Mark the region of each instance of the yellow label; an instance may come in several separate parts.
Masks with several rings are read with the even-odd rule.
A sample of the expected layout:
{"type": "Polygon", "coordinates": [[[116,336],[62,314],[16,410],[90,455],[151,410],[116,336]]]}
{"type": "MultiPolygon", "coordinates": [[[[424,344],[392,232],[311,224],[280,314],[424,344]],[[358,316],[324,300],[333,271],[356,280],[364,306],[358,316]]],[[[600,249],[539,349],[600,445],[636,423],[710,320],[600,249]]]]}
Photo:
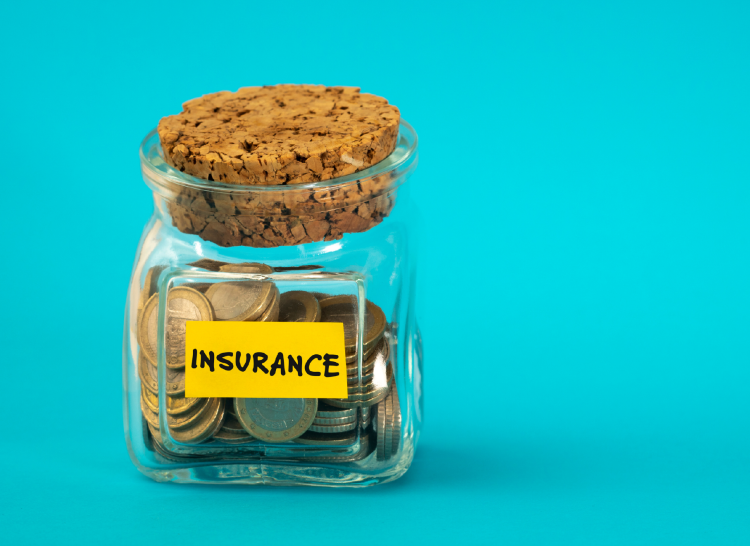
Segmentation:
{"type": "Polygon", "coordinates": [[[343,323],[202,321],[186,321],[185,363],[186,397],[289,398],[348,398],[343,323]]]}

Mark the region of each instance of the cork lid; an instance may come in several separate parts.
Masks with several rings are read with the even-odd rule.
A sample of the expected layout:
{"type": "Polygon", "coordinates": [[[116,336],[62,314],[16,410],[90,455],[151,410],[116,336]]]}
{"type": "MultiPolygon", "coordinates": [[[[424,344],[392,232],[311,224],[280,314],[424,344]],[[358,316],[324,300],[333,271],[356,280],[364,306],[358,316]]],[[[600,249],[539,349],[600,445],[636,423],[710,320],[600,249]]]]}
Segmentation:
{"type": "Polygon", "coordinates": [[[181,113],[163,118],[157,128],[165,160],[181,172],[206,180],[236,185],[295,185],[328,180],[361,171],[384,160],[396,147],[399,131],[400,112],[383,98],[360,92],[359,88],[310,85],[280,85],[242,88],[236,92],[222,92],[211,94],[186,102],[181,113]]]}

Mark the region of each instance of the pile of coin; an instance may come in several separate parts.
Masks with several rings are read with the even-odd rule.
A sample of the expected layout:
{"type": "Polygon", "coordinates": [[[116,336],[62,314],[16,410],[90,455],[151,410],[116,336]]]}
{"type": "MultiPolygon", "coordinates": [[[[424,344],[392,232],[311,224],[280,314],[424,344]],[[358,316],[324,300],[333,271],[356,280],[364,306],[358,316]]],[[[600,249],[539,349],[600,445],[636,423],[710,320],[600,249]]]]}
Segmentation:
{"type": "MultiPolygon", "coordinates": [[[[233,280],[208,283],[189,283],[169,288],[165,313],[166,395],[166,419],[171,437],[178,443],[236,446],[263,442],[272,443],[294,442],[298,444],[330,448],[354,444],[359,437],[360,449],[356,455],[316,459],[322,461],[349,461],[364,458],[377,449],[377,459],[388,459],[397,452],[400,438],[400,412],[393,382],[389,337],[384,312],[372,302],[366,301],[360,380],[357,341],[358,308],[355,297],[296,291],[281,294],[276,284],[269,280],[233,280]],[[290,322],[340,322],[344,324],[348,391],[347,399],[185,398],[185,323],[189,320],[273,321],[290,322]]],[[[174,460],[204,458],[200,455],[178,455],[168,450],[163,444],[159,417],[157,360],[159,295],[157,291],[157,279],[164,268],[157,266],[148,270],[139,302],[137,331],[139,345],[138,372],[141,382],[141,409],[153,449],[164,457],[174,460]]],[[[231,264],[209,260],[203,260],[192,265],[216,271],[269,274],[275,271],[265,264],[231,264]]]]}

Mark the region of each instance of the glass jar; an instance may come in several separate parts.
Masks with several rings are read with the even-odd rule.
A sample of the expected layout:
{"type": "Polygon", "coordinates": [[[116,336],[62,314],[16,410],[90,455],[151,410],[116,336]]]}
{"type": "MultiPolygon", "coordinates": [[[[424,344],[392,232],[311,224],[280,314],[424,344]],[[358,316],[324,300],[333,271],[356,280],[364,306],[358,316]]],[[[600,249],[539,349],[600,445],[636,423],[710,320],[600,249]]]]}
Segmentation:
{"type": "Polygon", "coordinates": [[[417,166],[417,136],[412,128],[402,120],[396,149],[384,160],[363,171],[323,182],[285,186],[240,186],[186,176],[166,163],[155,130],[146,137],[140,148],[143,177],[153,192],[155,208],[139,243],[126,304],[123,359],[125,432],[129,454],[139,470],[156,481],[293,485],[362,486],[392,481],[405,473],[413,459],[423,416],[421,339],[414,315],[414,268],[407,179],[417,166]],[[185,398],[184,393],[184,331],[186,320],[322,321],[345,323],[348,399],[279,399],[185,398]],[[292,418],[300,428],[287,436],[253,433],[242,415],[253,404],[281,411],[304,412],[292,418]],[[265,287],[253,302],[256,308],[238,310],[217,295],[234,287],[265,287]]]}

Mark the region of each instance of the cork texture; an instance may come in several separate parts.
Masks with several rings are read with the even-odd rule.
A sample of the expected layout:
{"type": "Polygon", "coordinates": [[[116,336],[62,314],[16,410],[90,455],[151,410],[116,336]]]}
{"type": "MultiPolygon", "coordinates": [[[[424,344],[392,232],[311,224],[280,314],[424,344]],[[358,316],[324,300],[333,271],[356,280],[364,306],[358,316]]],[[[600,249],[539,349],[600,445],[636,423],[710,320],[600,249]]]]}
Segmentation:
{"type": "Polygon", "coordinates": [[[400,112],[383,98],[360,93],[358,88],[331,87],[304,85],[282,85],[270,87],[244,88],[235,93],[223,92],[205,96],[185,103],[183,113],[161,119],[158,130],[165,158],[175,168],[198,178],[243,186],[276,185],[264,191],[228,192],[178,187],[166,204],[174,225],[182,232],[195,235],[221,246],[277,247],[340,239],[346,233],[367,231],[387,217],[394,205],[393,174],[389,172],[345,184],[316,189],[299,188],[296,184],[328,180],[362,170],[385,159],[397,146],[400,112]]]}
{"type": "Polygon", "coordinates": [[[296,184],[328,180],[365,169],[383,160],[394,150],[397,140],[400,116],[399,110],[380,97],[361,93],[359,88],[309,85],[279,85],[275,86],[242,88],[236,92],[218,92],[185,102],[182,113],[162,118],[157,129],[166,160],[176,169],[196,177],[230,184],[261,185],[296,184]]]}

